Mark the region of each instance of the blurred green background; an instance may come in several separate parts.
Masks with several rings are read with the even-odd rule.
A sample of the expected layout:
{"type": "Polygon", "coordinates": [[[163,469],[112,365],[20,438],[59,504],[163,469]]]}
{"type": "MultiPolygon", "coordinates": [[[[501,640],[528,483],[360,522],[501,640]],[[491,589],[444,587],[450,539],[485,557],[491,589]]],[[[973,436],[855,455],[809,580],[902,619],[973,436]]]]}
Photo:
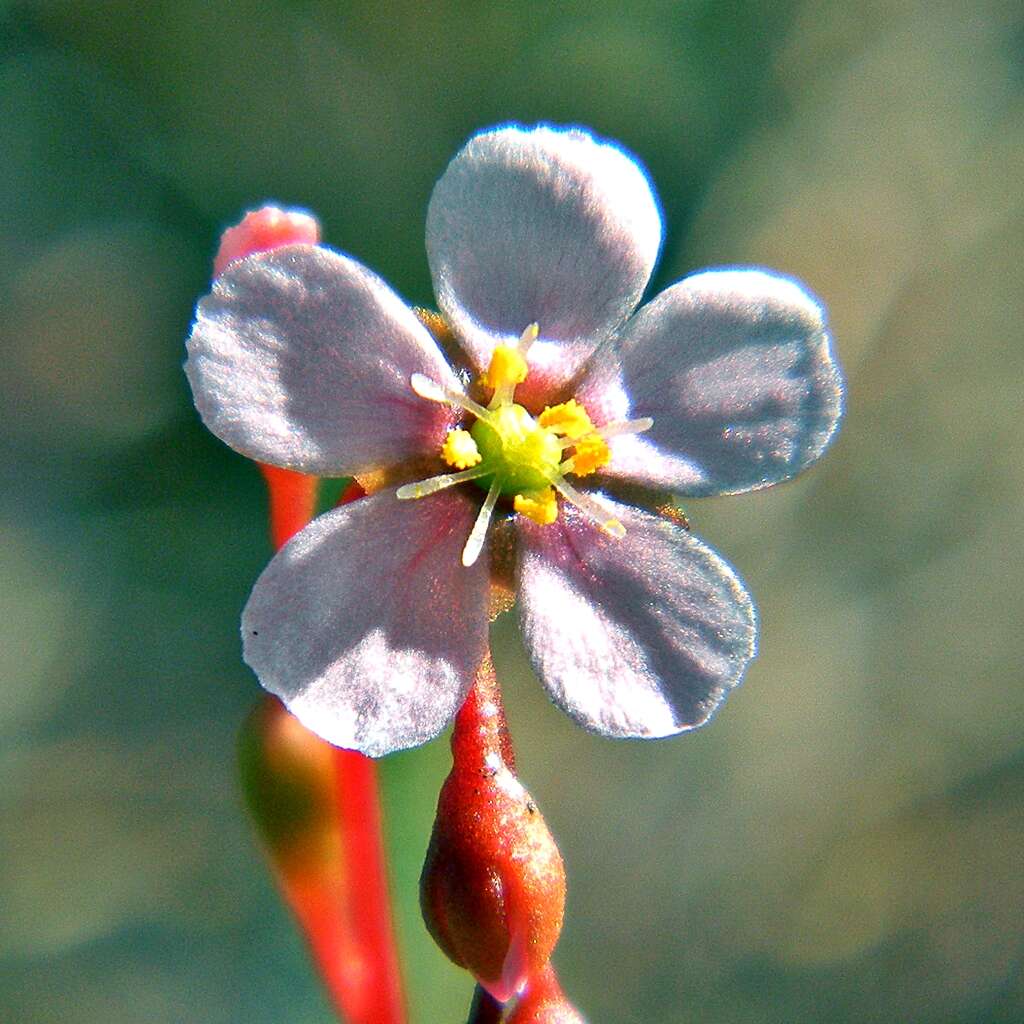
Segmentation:
{"type": "MultiPolygon", "coordinates": [[[[866,0],[540,4],[272,2],[42,0],[0,6],[0,286],[3,410],[0,591],[0,1020],[76,1024],[309,1024],[330,1020],[326,1002],[253,844],[235,783],[234,736],[258,689],[239,657],[237,614],[269,551],[259,475],[198,425],[180,367],[195,296],[205,290],[219,230],[267,198],[316,210],[330,242],[376,269],[413,303],[431,302],[422,231],[430,187],[470,132],[507,118],[582,123],[629,146],[648,165],[663,202],[668,235],[656,287],[709,264],[764,263],[802,278],[827,302],[850,384],[847,421],[830,456],[798,482],[769,492],[688,505],[694,527],[734,561],[757,597],[763,618],[762,655],[709,730],[660,744],[617,743],[582,734],[545,702],[508,620],[494,626],[522,775],[561,841],[571,880],[567,924],[556,958],[567,991],[592,1022],[1019,1022],[1024,1019],[1024,689],[1021,685],[1024,470],[1024,15],[1018,1],[866,0]]],[[[416,881],[448,752],[444,740],[383,762],[390,845],[414,1024],[462,1021],[471,986],[432,946],[417,916],[416,881]]]]}

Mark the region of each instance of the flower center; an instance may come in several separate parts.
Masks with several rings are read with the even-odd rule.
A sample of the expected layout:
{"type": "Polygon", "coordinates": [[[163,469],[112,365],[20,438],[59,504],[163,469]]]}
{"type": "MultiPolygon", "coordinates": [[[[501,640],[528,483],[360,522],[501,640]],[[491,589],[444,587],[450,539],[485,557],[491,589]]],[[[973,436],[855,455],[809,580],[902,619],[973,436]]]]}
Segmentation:
{"type": "Polygon", "coordinates": [[[587,476],[608,463],[612,455],[606,439],[619,434],[643,432],[653,424],[649,418],[611,423],[596,429],[583,405],[574,399],[544,409],[537,418],[513,401],[515,389],[527,376],[526,352],[538,335],[538,325],[532,324],[525,330],[515,346],[497,345],[481,383],[493,392],[486,409],[463,393],[446,388],[417,373],[411,379],[412,388],[423,398],[457,406],[476,418],[469,430],[458,428],[448,432],[440,454],[445,463],[459,472],[445,474],[398,488],[398,499],[419,498],[456,484],[472,481],[488,492],[463,554],[463,563],[470,566],[479,555],[496,502],[500,496],[512,497],[514,511],[546,526],[556,521],[558,514],[557,494],[582,510],[612,536],[622,536],[624,528],[599,501],[575,489],[566,479],[566,475],[587,476]]]}
{"type": "Polygon", "coordinates": [[[501,494],[514,496],[523,492],[535,491],[547,487],[558,474],[562,455],[562,447],[556,434],[548,428],[539,426],[536,420],[522,406],[511,403],[500,407],[486,420],[476,420],[469,432],[481,458],[480,465],[491,471],[487,475],[477,479],[476,483],[488,490],[492,479],[496,481],[501,494]]]}

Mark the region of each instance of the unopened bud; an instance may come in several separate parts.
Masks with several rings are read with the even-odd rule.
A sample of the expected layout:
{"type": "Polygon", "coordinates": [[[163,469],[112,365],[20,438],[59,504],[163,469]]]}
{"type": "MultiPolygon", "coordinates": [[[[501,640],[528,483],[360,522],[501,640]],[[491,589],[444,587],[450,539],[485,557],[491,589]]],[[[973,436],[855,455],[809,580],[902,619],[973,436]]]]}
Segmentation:
{"type": "Polygon", "coordinates": [[[467,969],[496,1000],[503,1003],[520,991],[547,963],[559,937],[564,913],[565,877],[561,855],[537,807],[510,768],[511,754],[492,670],[488,662],[457,719],[453,741],[453,767],[441,791],[434,827],[421,880],[421,906],[427,927],[442,950],[454,963],[467,969]]]}
{"type": "Polygon", "coordinates": [[[271,204],[246,213],[239,224],[229,228],[223,232],[217,254],[214,261],[214,277],[218,276],[230,263],[257,252],[268,251],[282,246],[299,243],[316,244],[320,241],[320,226],[315,217],[304,211],[282,209],[271,204]]]}
{"type": "Polygon", "coordinates": [[[315,872],[335,859],[333,829],[335,818],[333,773],[330,746],[309,732],[274,699],[267,697],[260,701],[246,720],[240,733],[239,756],[243,788],[250,813],[274,862],[289,875],[315,872]]]}
{"type": "Polygon", "coordinates": [[[349,837],[342,828],[338,815],[338,789],[342,781],[338,757],[341,752],[305,728],[274,698],[267,695],[247,718],[240,735],[239,758],[245,799],[272,869],[284,897],[296,917],[310,945],[312,956],[345,1020],[372,1021],[381,997],[377,976],[379,966],[361,940],[353,879],[356,870],[349,837]]]}

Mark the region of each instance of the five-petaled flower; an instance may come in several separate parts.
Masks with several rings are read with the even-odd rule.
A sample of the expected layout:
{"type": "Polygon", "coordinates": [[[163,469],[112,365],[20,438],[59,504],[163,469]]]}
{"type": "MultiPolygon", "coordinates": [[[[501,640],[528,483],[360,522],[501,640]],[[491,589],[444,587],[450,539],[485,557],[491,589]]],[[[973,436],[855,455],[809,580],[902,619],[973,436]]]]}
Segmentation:
{"type": "Polygon", "coordinates": [[[425,742],[448,723],[467,693],[487,645],[491,554],[513,551],[520,622],[533,667],[553,700],[586,728],[615,737],[662,737],[704,724],[756,653],[756,614],[734,570],[683,526],[654,510],[669,494],[696,496],[748,491],[788,479],[823,454],[841,414],[842,383],[818,303],[792,280],[755,269],[714,270],[685,278],[636,311],[660,250],[662,227],[657,202],[642,168],[623,151],[580,130],[504,126],[478,134],[455,156],[433,191],[427,218],[427,251],[440,311],[459,348],[445,356],[425,323],[383,281],[353,259],[323,247],[297,244],[229,265],[198,309],[185,366],[200,414],[213,432],[237,451],[264,462],[325,476],[354,475],[380,484],[371,496],[318,517],[274,558],[255,585],[242,619],[245,658],[266,688],[280,696],[304,724],[328,740],[375,756],[425,742]]]}

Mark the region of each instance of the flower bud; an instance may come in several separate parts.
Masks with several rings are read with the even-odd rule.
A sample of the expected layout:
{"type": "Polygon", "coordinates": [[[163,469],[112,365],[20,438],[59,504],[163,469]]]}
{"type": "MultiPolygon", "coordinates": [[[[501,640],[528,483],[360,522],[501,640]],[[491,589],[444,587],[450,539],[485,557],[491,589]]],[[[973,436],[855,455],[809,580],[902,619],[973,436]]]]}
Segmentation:
{"type": "Polygon", "coordinates": [[[530,977],[544,968],[560,934],[564,911],[565,877],[561,855],[538,809],[512,771],[512,757],[492,669],[488,660],[457,719],[452,741],[453,767],[440,793],[437,814],[421,880],[421,909],[428,929],[444,953],[456,964],[467,969],[496,1000],[503,1003],[523,989],[530,977]]]}
{"type": "Polygon", "coordinates": [[[308,941],[312,957],[341,1016],[354,1024],[396,1019],[383,1015],[382,1005],[393,1005],[395,994],[383,991],[389,975],[376,946],[367,939],[360,899],[368,884],[354,829],[346,829],[339,817],[339,792],[347,783],[344,775],[358,772],[357,753],[337,750],[301,725],[274,697],[266,696],[249,716],[240,734],[239,761],[246,802],[280,890],[308,941]]]}
{"type": "Polygon", "coordinates": [[[311,214],[297,210],[286,210],[270,205],[247,212],[240,223],[224,231],[214,263],[214,277],[218,276],[230,263],[257,252],[268,251],[282,246],[299,243],[316,244],[320,241],[320,224],[311,214]]]}
{"type": "Polygon", "coordinates": [[[239,760],[246,801],[274,867],[280,871],[293,889],[302,888],[306,880],[319,879],[337,868],[339,850],[336,834],[335,784],[331,745],[306,729],[275,698],[267,696],[260,701],[244,724],[239,737],[239,760]]]}

